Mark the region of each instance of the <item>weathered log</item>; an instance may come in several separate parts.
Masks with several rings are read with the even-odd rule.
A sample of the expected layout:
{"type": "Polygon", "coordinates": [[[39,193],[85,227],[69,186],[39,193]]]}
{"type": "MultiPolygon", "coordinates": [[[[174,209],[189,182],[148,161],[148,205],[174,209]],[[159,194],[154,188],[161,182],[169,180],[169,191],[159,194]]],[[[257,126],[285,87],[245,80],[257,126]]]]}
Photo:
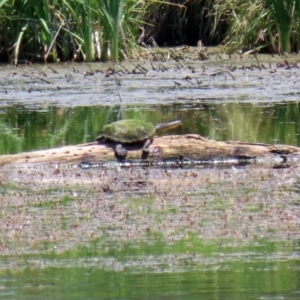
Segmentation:
{"type": "MultiPolygon", "coordinates": [[[[162,159],[171,158],[177,158],[181,156],[192,159],[208,160],[218,158],[224,159],[231,158],[237,158],[278,157],[293,155],[300,155],[300,148],[294,146],[284,145],[274,145],[255,143],[248,143],[228,141],[224,142],[207,139],[199,135],[191,134],[186,134],[188,135],[156,137],[150,148],[150,159],[154,157],[162,159]]],[[[62,163],[84,161],[106,161],[115,160],[114,156],[114,152],[109,145],[94,142],[90,143],[63,147],[51,149],[27,152],[17,154],[0,156],[0,167],[7,164],[55,162],[62,163]]],[[[141,157],[141,150],[136,149],[128,152],[127,159],[136,159],[141,157]]]]}

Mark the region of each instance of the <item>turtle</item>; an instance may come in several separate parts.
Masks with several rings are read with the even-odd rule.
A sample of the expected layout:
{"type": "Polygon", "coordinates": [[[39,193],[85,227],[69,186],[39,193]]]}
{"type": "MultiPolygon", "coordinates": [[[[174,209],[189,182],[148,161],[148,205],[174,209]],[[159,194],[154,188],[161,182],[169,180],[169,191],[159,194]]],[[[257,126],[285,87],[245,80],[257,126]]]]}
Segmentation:
{"type": "Polygon", "coordinates": [[[123,120],[117,121],[104,126],[96,140],[100,143],[105,142],[112,143],[114,148],[115,153],[115,157],[120,161],[125,160],[127,155],[127,151],[124,145],[128,147],[136,145],[142,145],[142,154],[141,158],[146,159],[149,154],[149,147],[153,141],[153,138],[156,133],[162,130],[175,128],[181,125],[181,121],[179,120],[158,124],[156,126],[143,120],[137,119],[125,119],[123,120]]]}

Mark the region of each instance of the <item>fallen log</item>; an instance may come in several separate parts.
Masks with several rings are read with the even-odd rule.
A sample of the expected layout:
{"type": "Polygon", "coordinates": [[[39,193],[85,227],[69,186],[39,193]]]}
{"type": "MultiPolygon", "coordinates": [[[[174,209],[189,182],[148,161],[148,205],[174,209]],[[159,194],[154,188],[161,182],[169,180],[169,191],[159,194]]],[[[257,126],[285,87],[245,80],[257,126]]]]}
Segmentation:
{"type": "MultiPolygon", "coordinates": [[[[235,158],[240,159],[275,158],[280,156],[285,163],[287,156],[300,157],[300,148],[294,146],[284,145],[272,145],[260,143],[249,143],[229,141],[224,142],[207,139],[199,135],[192,134],[177,136],[170,136],[156,137],[150,148],[150,152],[149,159],[165,159],[182,157],[190,159],[199,159],[203,160],[235,158]]],[[[9,164],[54,162],[52,163],[68,163],[86,161],[108,161],[115,160],[113,151],[110,145],[93,142],[90,143],[36,151],[0,156],[0,166],[9,164]]],[[[128,151],[127,160],[141,158],[141,149],[128,151]]]]}

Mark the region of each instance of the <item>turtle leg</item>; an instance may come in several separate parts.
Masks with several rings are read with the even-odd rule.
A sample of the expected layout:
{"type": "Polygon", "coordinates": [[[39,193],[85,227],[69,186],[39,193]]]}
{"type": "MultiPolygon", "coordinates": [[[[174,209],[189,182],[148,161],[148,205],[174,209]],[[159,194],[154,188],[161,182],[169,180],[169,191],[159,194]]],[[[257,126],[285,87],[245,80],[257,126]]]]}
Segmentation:
{"type": "Polygon", "coordinates": [[[153,138],[149,138],[151,139],[147,139],[144,144],[141,158],[143,159],[147,159],[149,155],[149,151],[150,151],[149,147],[152,143],[153,142],[153,138]]]}
{"type": "Polygon", "coordinates": [[[118,161],[123,161],[125,160],[127,155],[127,151],[123,146],[122,144],[117,144],[115,148],[115,157],[116,157],[118,161]]]}

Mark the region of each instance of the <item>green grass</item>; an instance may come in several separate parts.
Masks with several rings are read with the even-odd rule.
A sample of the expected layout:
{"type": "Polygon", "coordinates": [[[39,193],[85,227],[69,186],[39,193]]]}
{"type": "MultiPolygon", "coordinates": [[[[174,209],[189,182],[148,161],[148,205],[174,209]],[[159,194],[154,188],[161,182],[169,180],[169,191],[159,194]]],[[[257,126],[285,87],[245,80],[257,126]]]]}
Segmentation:
{"type": "Polygon", "coordinates": [[[223,42],[230,51],[235,51],[239,49],[245,50],[258,49],[263,48],[272,52],[284,52],[299,51],[299,36],[299,17],[300,5],[298,0],[253,0],[249,1],[237,0],[215,0],[214,14],[226,19],[228,24],[228,28],[226,37],[223,42]]]}
{"type": "Polygon", "coordinates": [[[117,61],[124,56],[122,51],[127,48],[127,32],[132,44],[134,45],[136,36],[132,36],[132,32],[138,32],[139,21],[142,17],[144,12],[140,5],[142,1],[138,0],[116,0],[112,1],[106,0],[76,0],[72,1],[68,0],[58,0],[37,2],[33,0],[17,0],[12,2],[4,0],[0,2],[0,29],[3,33],[9,31],[9,35],[1,35],[0,40],[0,59],[5,59],[12,60],[17,64],[23,60],[54,61],[58,58],[62,60],[76,60],[94,61],[97,55],[95,50],[99,46],[94,35],[99,34],[102,51],[102,55],[101,59],[105,61],[109,59],[109,50],[113,60],[117,61]],[[126,17],[122,16],[123,9],[125,7],[126,17]]]}
{"type": "Polygon", "coordinates": [[[167,45],[196,44],[200,39],[206,46],[222,42],[231,52],[240,49],[247,50],[263,48],[270,51],[281,52],[300,51],[300,4],[298,0],[252,0],[248,1],[240,0],[199,0],[192,2],[182,0],[175,3],[164,0],[44,0],[38,2],[34,0],[16,0],[12,1],[0,0],[0,31],[7,33],[0,36],[0,61],[19,63],[26,60],[43,62],[75,60],[93,61],[97,59],[118,61],[122,59],[139,56],[139,51],[146,46],[141,43],[149,43],[153,40],[167,45]]]}

